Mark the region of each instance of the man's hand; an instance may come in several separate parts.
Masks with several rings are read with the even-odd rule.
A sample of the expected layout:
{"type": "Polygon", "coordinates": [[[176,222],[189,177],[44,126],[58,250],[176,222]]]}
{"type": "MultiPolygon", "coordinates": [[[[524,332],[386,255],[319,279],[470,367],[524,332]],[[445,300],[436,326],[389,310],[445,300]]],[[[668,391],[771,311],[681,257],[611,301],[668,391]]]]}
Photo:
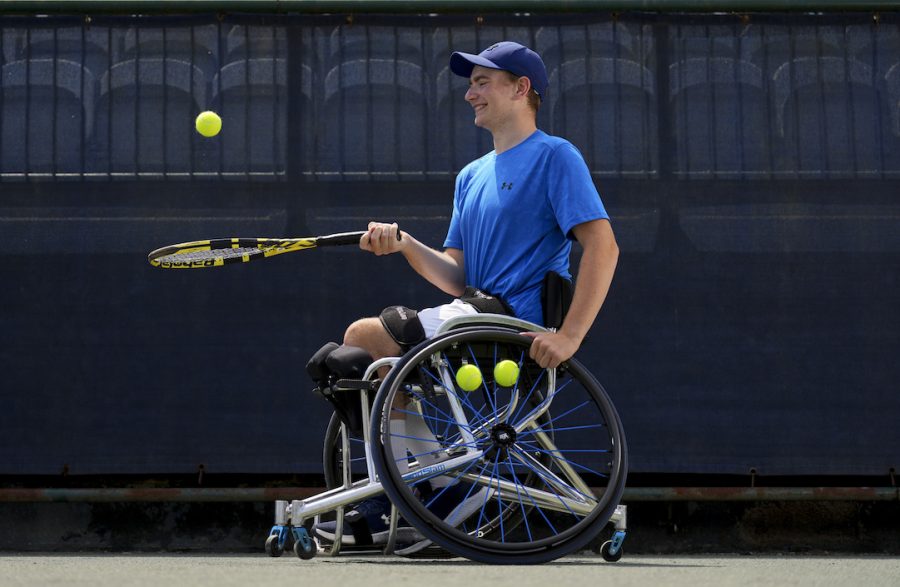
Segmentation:
{"type": "Polygon", "coordinates": [[[554,368],[573,357],[580,345],[580,341],[576,341],[560,332],[523,332],[522,335],[532,338],[533,342],[530,349],[530,356],[541,368],[554,368]]]}
{"type": "Polygon", "coordinates": [[[368,231],[360,238],[360,248],[380,256],[400,252],[406,243],[402,240],[398,240],[398,233],[399,229],[397,223],[390,224],[384,223],[370,222],[368,226],[368,231]]]}

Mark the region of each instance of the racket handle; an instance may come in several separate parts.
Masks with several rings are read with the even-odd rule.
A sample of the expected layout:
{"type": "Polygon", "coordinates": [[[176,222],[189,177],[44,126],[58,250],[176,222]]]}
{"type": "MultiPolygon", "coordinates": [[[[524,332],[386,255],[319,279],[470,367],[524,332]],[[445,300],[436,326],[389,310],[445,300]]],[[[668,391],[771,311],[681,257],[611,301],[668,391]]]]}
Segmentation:
{"type": "MultiPolygon", "coordinates": [[[[361,237],[368,231],[355,231],[353,232],[340,233],[319,237],[316,240],[316,246],[337,246],[358,244],[361,237]]],[[[398,226],[397,236],[397,240],[400,241],[402,236],[398,226]]]]}
{"type": "Polygon", "coordinates": [[[367,232],[363,231],[356,231],[352,232],[340,233],[318,237],[316,240],[316,246],[336,246],[358,244],[361,237],[367,232]]]}

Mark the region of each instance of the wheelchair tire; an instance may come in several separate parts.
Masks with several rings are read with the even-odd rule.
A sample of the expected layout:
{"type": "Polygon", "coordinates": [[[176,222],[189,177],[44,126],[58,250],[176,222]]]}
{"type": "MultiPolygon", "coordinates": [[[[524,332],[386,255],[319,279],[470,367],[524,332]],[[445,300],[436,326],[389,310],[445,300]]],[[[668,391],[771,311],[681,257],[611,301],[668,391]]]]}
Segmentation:
{"type": "Polygon", "coordinates": [[[603,531],[621,497],[627,474],[627,453],[623,428],[611,400],[596,379],[574,358],[554,371],[539,368],[528,356],[531,339],[504,328],[476,327],[455,330],[414,347],[394,366],[375,397],[372,416],[372,458],[385,492],[406,520],[421,533],[450,552],[479,562],[507,564],[544,563],[585,547],[603,531]],[[410,413],[425,420],[434,436],[418,439],[436,446],[432,457],[417,459],[412,455],[401,469],[393,455],[411,443],[410,436],[391,435],[391,418],[410,418],[410,413]],[[469,393],[456,389],[455,372],[466,362],[479,367],[483,384],[469,393]],[[513,389],[500,386],[493,379],[493,365],[507,358],[519,365],[519,377],[513,389]],[[446,483],[427,504],[421,493],[422,480],[443,478],[446,483]],[[454,502],[438,513],[437,506],[443,496],[454,502]]]}
{"type": "MultiPolygon", "coordinates": [[[[341,433],[341,421],[336,412],[332,413],[324,437],[322,457],[326,488],[330,490],[343,486],[343,453],[341,433]]],[[[349,438],[351,473],[351,478],[358,478],[366,474],[364,440],[351,434],[349,438]]]]}
{"type": "Polygon", "coordinates": [[[341,439],[341,421],[336,412],[332,413],[326,431],[323,446],[323,466],[326,489],[331,490],[343,485],[342,465],[343,453],[341,439]]]}

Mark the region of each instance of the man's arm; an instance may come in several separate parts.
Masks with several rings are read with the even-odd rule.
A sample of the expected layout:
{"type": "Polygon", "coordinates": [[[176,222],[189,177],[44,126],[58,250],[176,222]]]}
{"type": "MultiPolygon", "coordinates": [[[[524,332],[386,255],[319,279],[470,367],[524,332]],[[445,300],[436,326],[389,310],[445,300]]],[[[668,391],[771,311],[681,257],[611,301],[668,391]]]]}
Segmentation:
{"type": "Polygon", "coordinates": [[[431,283],[449,295],[458,296],[465,291],[464,259],[462,250],[449,248],[442,252],[438,251],[423,244],[407,233],[402,231],[402,240],[397,240],[398,225],[371,222],[368,228],[368,232],[361,238],[360,247],[377,255],[383,255],[401,252],[414,270],[431,283]]]}
{"type": "Polygon", "coordinates": [[[591,221],[575,226],[572,231],[584,250],[580,263],[573,300],[564,322],[556,333],[528,333],[534,340],[529,354],[543,368],[554,368],[574,355],[593,323],[607,295],[618,260],[618,247],[609,221],[604,219],[591,221]]]}

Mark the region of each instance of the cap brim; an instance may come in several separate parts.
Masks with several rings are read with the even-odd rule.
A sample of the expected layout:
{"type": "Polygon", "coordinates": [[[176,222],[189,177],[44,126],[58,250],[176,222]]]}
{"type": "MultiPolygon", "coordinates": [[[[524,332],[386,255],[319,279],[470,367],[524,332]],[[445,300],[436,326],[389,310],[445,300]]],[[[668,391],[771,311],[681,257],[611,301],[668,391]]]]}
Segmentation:
{"type": "Polygon", "coordinates": [[[503,69],[489,60],[474,54],[470,54],[461,52],[455,52],[451,54],[450,63],[450,70],[457,75],[468,78],[470,77],[475,66],[478,65],[493,69],[503,69]]]}

